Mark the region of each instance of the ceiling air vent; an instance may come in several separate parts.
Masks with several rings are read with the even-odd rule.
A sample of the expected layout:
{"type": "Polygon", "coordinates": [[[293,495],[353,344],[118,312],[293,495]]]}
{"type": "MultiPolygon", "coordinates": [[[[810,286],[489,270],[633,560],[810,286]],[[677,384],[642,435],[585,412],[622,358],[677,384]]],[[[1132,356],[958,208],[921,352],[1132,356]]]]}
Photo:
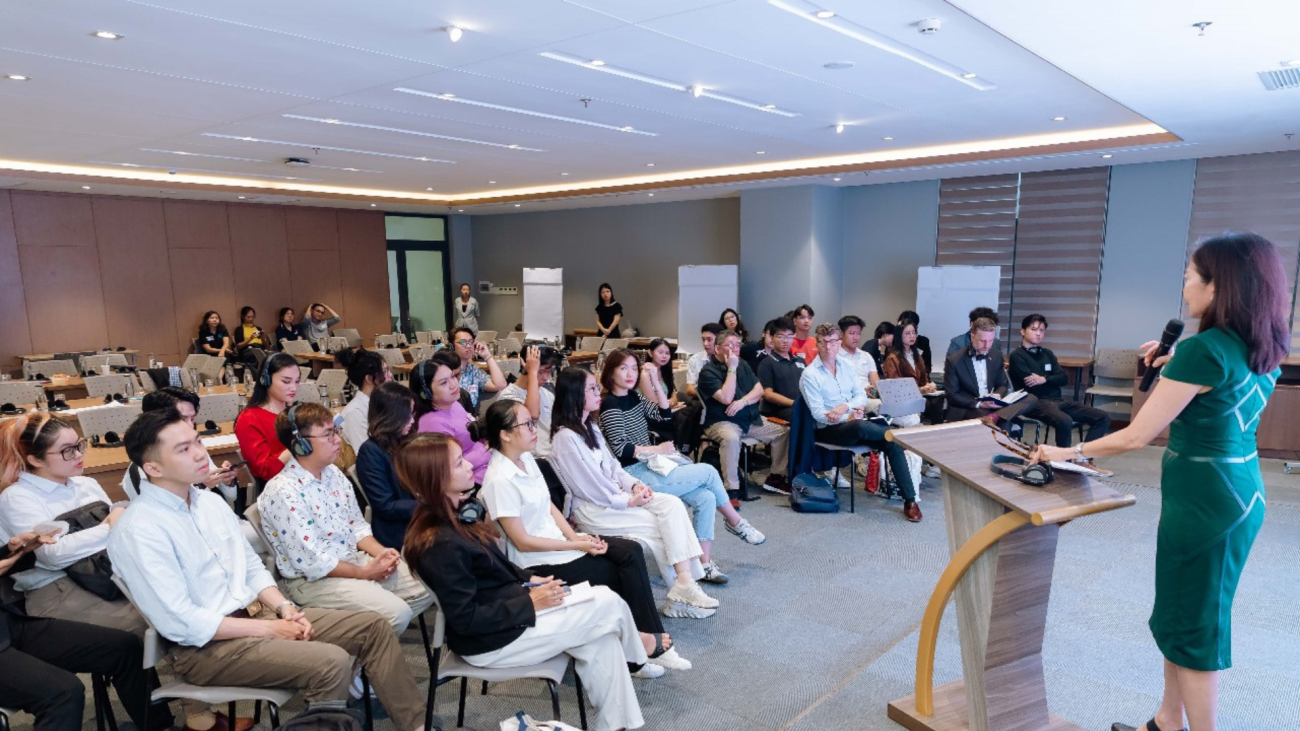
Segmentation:
{"type": "Polygon", "coordinates": [[[1258,74],[1264,86],[1268,90],[1300,89],[1300,66],[1278,70],[1260,71],[1258,74]]]}

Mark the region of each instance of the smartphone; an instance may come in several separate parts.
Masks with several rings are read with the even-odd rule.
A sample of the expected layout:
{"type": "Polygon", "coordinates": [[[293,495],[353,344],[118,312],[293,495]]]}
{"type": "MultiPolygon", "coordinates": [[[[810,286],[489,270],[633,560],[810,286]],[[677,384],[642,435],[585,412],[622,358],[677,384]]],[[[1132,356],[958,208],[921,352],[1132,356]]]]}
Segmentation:
{"type": "Polygon", "coordinates": [[[241,460],[230,465],[228,469],[233,470],[239,469],[247,464],[247,460],[241,460]]]}

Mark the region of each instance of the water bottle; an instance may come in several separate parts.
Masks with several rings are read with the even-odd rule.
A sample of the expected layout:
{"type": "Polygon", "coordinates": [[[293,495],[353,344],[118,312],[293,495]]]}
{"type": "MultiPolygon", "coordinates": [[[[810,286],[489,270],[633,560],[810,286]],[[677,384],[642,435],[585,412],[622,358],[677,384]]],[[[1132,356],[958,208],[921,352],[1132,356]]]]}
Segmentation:
{"type": "Polygon", "coordinates": [[[148,368],[151,369],[158,367],[155,362],[155,354],[150,352],[148,362],[148,368]]]}
{"type": "Polygon", "coordinates": [[[44,390],[42,389],[37,392],[35,399],[36,411],[47,411],[47,399],[44,390]]]}

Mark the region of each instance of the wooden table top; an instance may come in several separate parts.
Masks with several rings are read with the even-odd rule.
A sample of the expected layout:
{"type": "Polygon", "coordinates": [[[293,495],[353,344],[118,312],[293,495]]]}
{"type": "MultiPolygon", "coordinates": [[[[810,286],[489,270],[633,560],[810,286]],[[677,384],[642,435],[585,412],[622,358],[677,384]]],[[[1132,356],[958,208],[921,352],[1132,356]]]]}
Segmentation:
{"type": "Polygon", "coordinates": [[[1012,510],[1028,514],[1035,525],[1054,524],[1094,513],[1107,511],[1135,504],[1136,498],[1130,494],[1121,493],[1105,483],[1083,475],[1058,470],[1052,483],[1042,488],[1034,487],[994,474],[990,469],[990,461],[994,454],[1009,454],[993,440],[991,430],[975,419],[940,425],[889,430],[887,437],[939,466],[942,470],[1012,510]]]}
{"type": "Polygon", "coordinates": [[[577,365],[596,362],[600,353],[593,351],[575,351],[566,358],[570,364],[577,365]]]}
{"type": "Polygon", "coordinates": [[[1058,362],[1062,367],[1071,368],[1087,368],[1095,364],[1095,359],[1088,357],[1058,357],[1058,362]]]}
{"type": "Polygon", "coordinates": [[[76,390],[85,390],[85,384],[84,379],[80,376],[70,376],[61,383],[57,383],[50,381],[43,384],[44,390],[48,392],[56,392],[76,390]]]}
{"type": "MultiPolygon", "coordinates": [[[[40,353],[36,354],[27,354],[15,356],[19,361],[31,361],[54,360],[56,354],[52,353],[40,353]]],[[[95,350],[95,355],[121,354],[129,356],[134,356],[138,355],[140,351],[135,349],[126,349],[124,350],[95,350]]],[[[83,352],[90,353],[90,348],[85,351],[64,351],[71,353],[79,353],[83,352]]]]}

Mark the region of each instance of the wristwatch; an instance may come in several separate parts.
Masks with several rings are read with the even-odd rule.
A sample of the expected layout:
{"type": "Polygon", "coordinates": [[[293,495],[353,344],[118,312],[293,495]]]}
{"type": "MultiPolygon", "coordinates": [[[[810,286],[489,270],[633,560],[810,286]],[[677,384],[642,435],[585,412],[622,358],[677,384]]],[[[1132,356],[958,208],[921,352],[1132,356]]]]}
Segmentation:
{"type": "Polygon", "coordinates": [[[292,606],[298,609],[298,606],[291,600],[286,599],[276,607],[275,612],[278,617],[283,618],[283,609],[288,606],[292,606]]]}
{"type": "Polygon", "coordinates": [[[1074,450],[1075,456],[1075,460],[1078,461],[1086,460],[1087,459],[1082,452],[1083,442],[1078,443],[1080,444],[1075,445],[1074,450]]]}

